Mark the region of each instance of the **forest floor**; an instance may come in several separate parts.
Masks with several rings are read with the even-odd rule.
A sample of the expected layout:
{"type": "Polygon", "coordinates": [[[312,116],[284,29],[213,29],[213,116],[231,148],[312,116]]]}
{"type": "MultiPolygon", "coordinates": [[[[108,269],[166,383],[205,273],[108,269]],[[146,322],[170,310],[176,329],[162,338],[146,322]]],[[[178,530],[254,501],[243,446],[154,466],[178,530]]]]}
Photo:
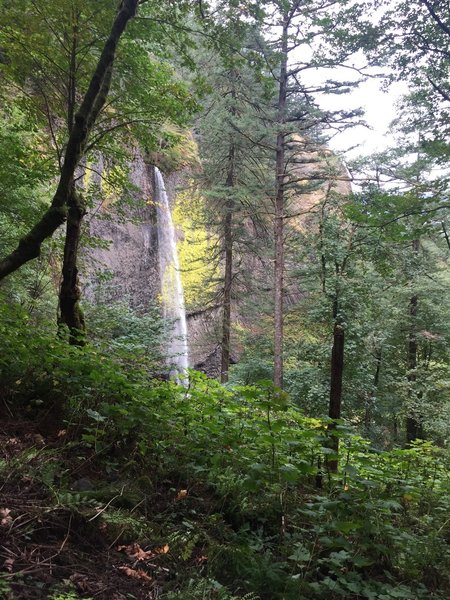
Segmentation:
{"type": "MultiPolygon", "coordinates": [[[[133,510],[140,507],[128,508],[129,523],[125,509],[115,523],[101,518],[112,503],[120,504],[125,482],[116,482],[117,495],[103,505],[95,499],[101,495],[95,492],[112,483],[105,480],[105,474],[97,472],[90,462],[88,454],[80,455],[79,447],[73,456],[64,430],[53,432],[44,437],[38,425],[32,422],[4,421],[0,427],[0,462],[2,469],[0,476],[0,598],[7,600],[27,600],[85,598],[100,600],[150,600],[160,596],[167,581],[180,574],[175,573],[169,545],[156,543],[150,539],[140,545],[133,541],[133,510]],[[70,493],[63,492],[57,484],[62,478],[72,480],[70,493]],[[92,502],[86,499],[92,491],[92,502]],[[83,502],[76,490],[83,493],[83,502]]],[[[183,512],[180,502],[187,500],[188,490],[177,490],[166,480],[164,489],[155,490],[151,498],[144,499],[160,514],[175,510],[183,512]]],[[[206,560],[199,547],[191,553],[188,567],[201,570],[206,560]]]]}

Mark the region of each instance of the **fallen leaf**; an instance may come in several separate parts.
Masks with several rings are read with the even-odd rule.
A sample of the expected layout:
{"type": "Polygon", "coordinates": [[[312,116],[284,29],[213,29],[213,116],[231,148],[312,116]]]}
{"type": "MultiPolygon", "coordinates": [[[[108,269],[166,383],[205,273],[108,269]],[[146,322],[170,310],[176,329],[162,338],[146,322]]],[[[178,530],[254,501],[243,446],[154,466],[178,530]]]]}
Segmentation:
{"type": "Polygon", "coordinates": [[[188,490],[186,489],[180,489],[176,497],[176,500],[179,500],[184,498],[187,497],[188,493],[188,490]]]}
{"type": "Polygon", "coordinates": [[[154,550],[155,554],[166,554],[169,552],[169,548],[170,549],[168,544],[166,544],[162,547],[154,550]]]}
{"type": "Polygon", "coordinates": [[[141,569],[133,569],[129,567],[125,566],[120,566],[117,570],[121,571],[131,578],[147,581],[152,581],[152,579],[146,572],[141,569]]]}
{"type": "Polygon", "coordinates": [[[0,526],[6,527],[12,524],[13,520],[12,516],[10,515],[11,511],[11,510],[7,508],[3,508],[1,509],[0,510],[0,526]]]}
{"type": "Polygon", "coordinates": [[[136,543],[128,545],[122,545],[117,547],[117,551],[124,552],[127,556],[136,560],[141,561],[147,560],[154,557],[156,555],[151,551],[145,551],[136,543]]]}
{"type": "Polygon", "coordinates": [[[12,571],[15,560],[16,559],[10,558],[9,558],[4,561],[4,567],[7,572],[11,573],[12,571]]]}

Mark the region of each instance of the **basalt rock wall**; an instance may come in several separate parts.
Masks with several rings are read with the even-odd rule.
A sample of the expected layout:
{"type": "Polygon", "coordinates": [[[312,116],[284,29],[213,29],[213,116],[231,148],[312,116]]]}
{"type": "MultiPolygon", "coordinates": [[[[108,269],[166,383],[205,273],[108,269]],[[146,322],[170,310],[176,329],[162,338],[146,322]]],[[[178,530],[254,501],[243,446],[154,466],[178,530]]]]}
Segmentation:
{"type": "MultiPolygon", "coordinates": [[[[84,280],[85,296],[94,302],[99,301],[105,302],[124,301],[133,307],[143,311],[150,306],[158,303],[161,290],[158,255],[158,241],[154,200],[155,193],[154,165],[147,161],[141,152],[136,151],[131,161],[130,178],[132,184],[131,201],[119,212],[113,204],[96,206],[88,216],[89,234],[98,240],[97,246],[84,253],[84,280]]],[[[217,345],[216,325],[218,317],[217,310],[204,312],[200,311],[187,316],[188,338],[190,349],[190,366],[209,364],[208,356],[213,352],[217,345]]],[[[177,193],[186,188],[190,174],[188,169],[176,172],[162,174],[171,206],[175,203],[177,193]]],[[[104,168],[100,159],[95,169],[99,182],[104,168]]],[[[183,232],[178,230],[178,237],[183,236],[183,232]]]]}
{"type": "MultiPolygon", "coordinates": [[[[102,299],[108,301],[126,300],[131,306],[144,308],[157,296],[159,289],[159,280],[157,254],[157,235],[155,223],[155,211],[151,201],[153,194],[153,167],[146,163],[141,153],[136,152],[133,158],[130,177],[133,188],[131,192],[131,201],[118,213],[114,204],[106,206],[99,204],[88,217],[90,235],[98,239],[99,245],[88,252],[86,258],[86,295],[95,300],[100,293],[102,299]]],[[[98,173],[102,174],[103,166],[99,160],[98,173]]]]}
{"type": "MultiPolygon", "coordinates": [[[[90,234],[102,240],[102,246],[88,251],[86,258],[86,275],[85,279],[86,295],[95,301],[98,289],[102,290],[102,300],[124,300],[132,306],[144,310],[151,304],[157,303],[160,292],[156,214],[154,202],[154,166],[137,150],[131,162],[131,179],[134,189],[131,193],[133,200],[126,208],[121,218],[115,213],[114,205],[104,208],[100,204],[89,217],[90,234]],[[107,283],[102,283],[99,289],[98,281],[107,279],[107,283]],[[111,218],[105,219],[107,213],[111,218]]],[[[289,200],[292,212],[301,215],[289,221],[291,227],[300,231],[314,227],[314,215],[330,191],[344,197],[352,190],[343,164],[326,149],[302,151],[303,140],[299,138],[299,162],[294,168],[301,187],[289,200]],[[303,180],[305,192],[300,191],[303,180]],[[310,186],[316,180],[316,185],[310,186]]],[[[201,309],[187,315],[188,339],[190,350],[190,365],[199,368],[212,376],[218,376],[220,368],[221,307],[201,309]]],[[[244,257],[247,271],[258,274],[254,279],[270,302],[272,279],[272,264],[258,257],[244,257]]],[[[189,168],[179,171],[163,174],[170,203],[174,205],[177,193],[187,187],[191,176],[189,168]]],[[[301,301],[302,292],[296,280],[291,283],[287,272],[285,295],[286,308],[301,301]]],[[[234,320],[245,327],[245,318],[239,306],[234,305],[234,320]]],[[[232,348],[233,362],[238,360],[239,349],[232,348]]],[[[176,231],[180,239],[183,231],[176,231]]],[[[289,272],[289,260],[286,265],[289,272]]],[[[260,295],[257,289],[254,294],[260,295]]]]}

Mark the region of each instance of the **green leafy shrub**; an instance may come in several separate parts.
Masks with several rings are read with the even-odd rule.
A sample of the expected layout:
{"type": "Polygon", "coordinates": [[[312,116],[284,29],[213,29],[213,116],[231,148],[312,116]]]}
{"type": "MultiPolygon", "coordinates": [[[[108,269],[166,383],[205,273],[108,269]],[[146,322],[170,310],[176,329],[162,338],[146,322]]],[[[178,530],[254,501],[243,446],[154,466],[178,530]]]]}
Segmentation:
{"type": "Polygon", "coordinates": [[[149,539],[170,546],[167,563],[179,576],[169,598],[232,598],[252,593],[264,600],[310,598],[382,599],[397,598],[447,598],[449,590],[450,486],[449,452],[426,441],[388,452],[378,452],[343,423],[336,423],[336,434],[340,439],[340,471],[333,475],[324,468],[328,452],[327,421],[305,417],[283,392],[264,379],[250,386],[223,386],[199,373],[190,372],[188,387],[150,379],[148,370],[126,363],[112,351],[107,355],[98,347],[73,348],[21,312],[2,308],[0,342],[6,350],[0,357],[2,393],[11,412],[39,415],[59,403],[68,432],[67,453],[88,456],[95,469],[118,476],[115,482],[98,482],[94,491],[81,492],[78,497],[68,487],[70,478],[64,471],[64,458],[47,449],[35,450],[43,460],[23,456],[19,473],[35,468],[34,476],[52,493],[56,505],[79,511],[88,498],[103,505],[101,517],[115,540],[149,539]],[[197,560],[200,555],[208,557],[200,568],[197,560]],[[155,502],[164,509],[153,510],[155,502]]]}

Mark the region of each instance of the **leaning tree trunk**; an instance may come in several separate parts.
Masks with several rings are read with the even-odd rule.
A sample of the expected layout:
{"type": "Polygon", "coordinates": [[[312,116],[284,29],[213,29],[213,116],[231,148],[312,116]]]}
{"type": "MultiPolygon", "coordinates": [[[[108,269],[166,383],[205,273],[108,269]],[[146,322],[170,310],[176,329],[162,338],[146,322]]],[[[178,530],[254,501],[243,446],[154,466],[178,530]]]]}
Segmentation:
{"type": "Polygon", "coordinates": [[[0,281],[29,261],[39,256],[43,242],[52,235],[67,218],[69,197],[74,184],[74,176],[75,170],[85,152],[90,132],[106,99],[109,89],[109,84],[105,86],[105,81],[109,78],[119,40],[129,20],[135,16],[139,0],[123,0],[112,26],[111,31],[100,56],[97,66],[80,107],[74,118],[74,123],[67,144],[58,185],[51,204],[37,223],[20,241],[16,249],[0,261],[0,281]]]}
{"type": "Polygon", "coordinates": [[[288,33],[289,21],[286,14],[283,22],[278,106],[278,127],[276,153],[276,171],[275,222],[274,227],[275,247],[274,270],[274,384],[279,387],[283,387],[283,298],[284,276],[284,229],[285,195],[285,135],[284,128],[286,117],[287,86],[288,78],[287,64],[288,52],[288,33]]]}

